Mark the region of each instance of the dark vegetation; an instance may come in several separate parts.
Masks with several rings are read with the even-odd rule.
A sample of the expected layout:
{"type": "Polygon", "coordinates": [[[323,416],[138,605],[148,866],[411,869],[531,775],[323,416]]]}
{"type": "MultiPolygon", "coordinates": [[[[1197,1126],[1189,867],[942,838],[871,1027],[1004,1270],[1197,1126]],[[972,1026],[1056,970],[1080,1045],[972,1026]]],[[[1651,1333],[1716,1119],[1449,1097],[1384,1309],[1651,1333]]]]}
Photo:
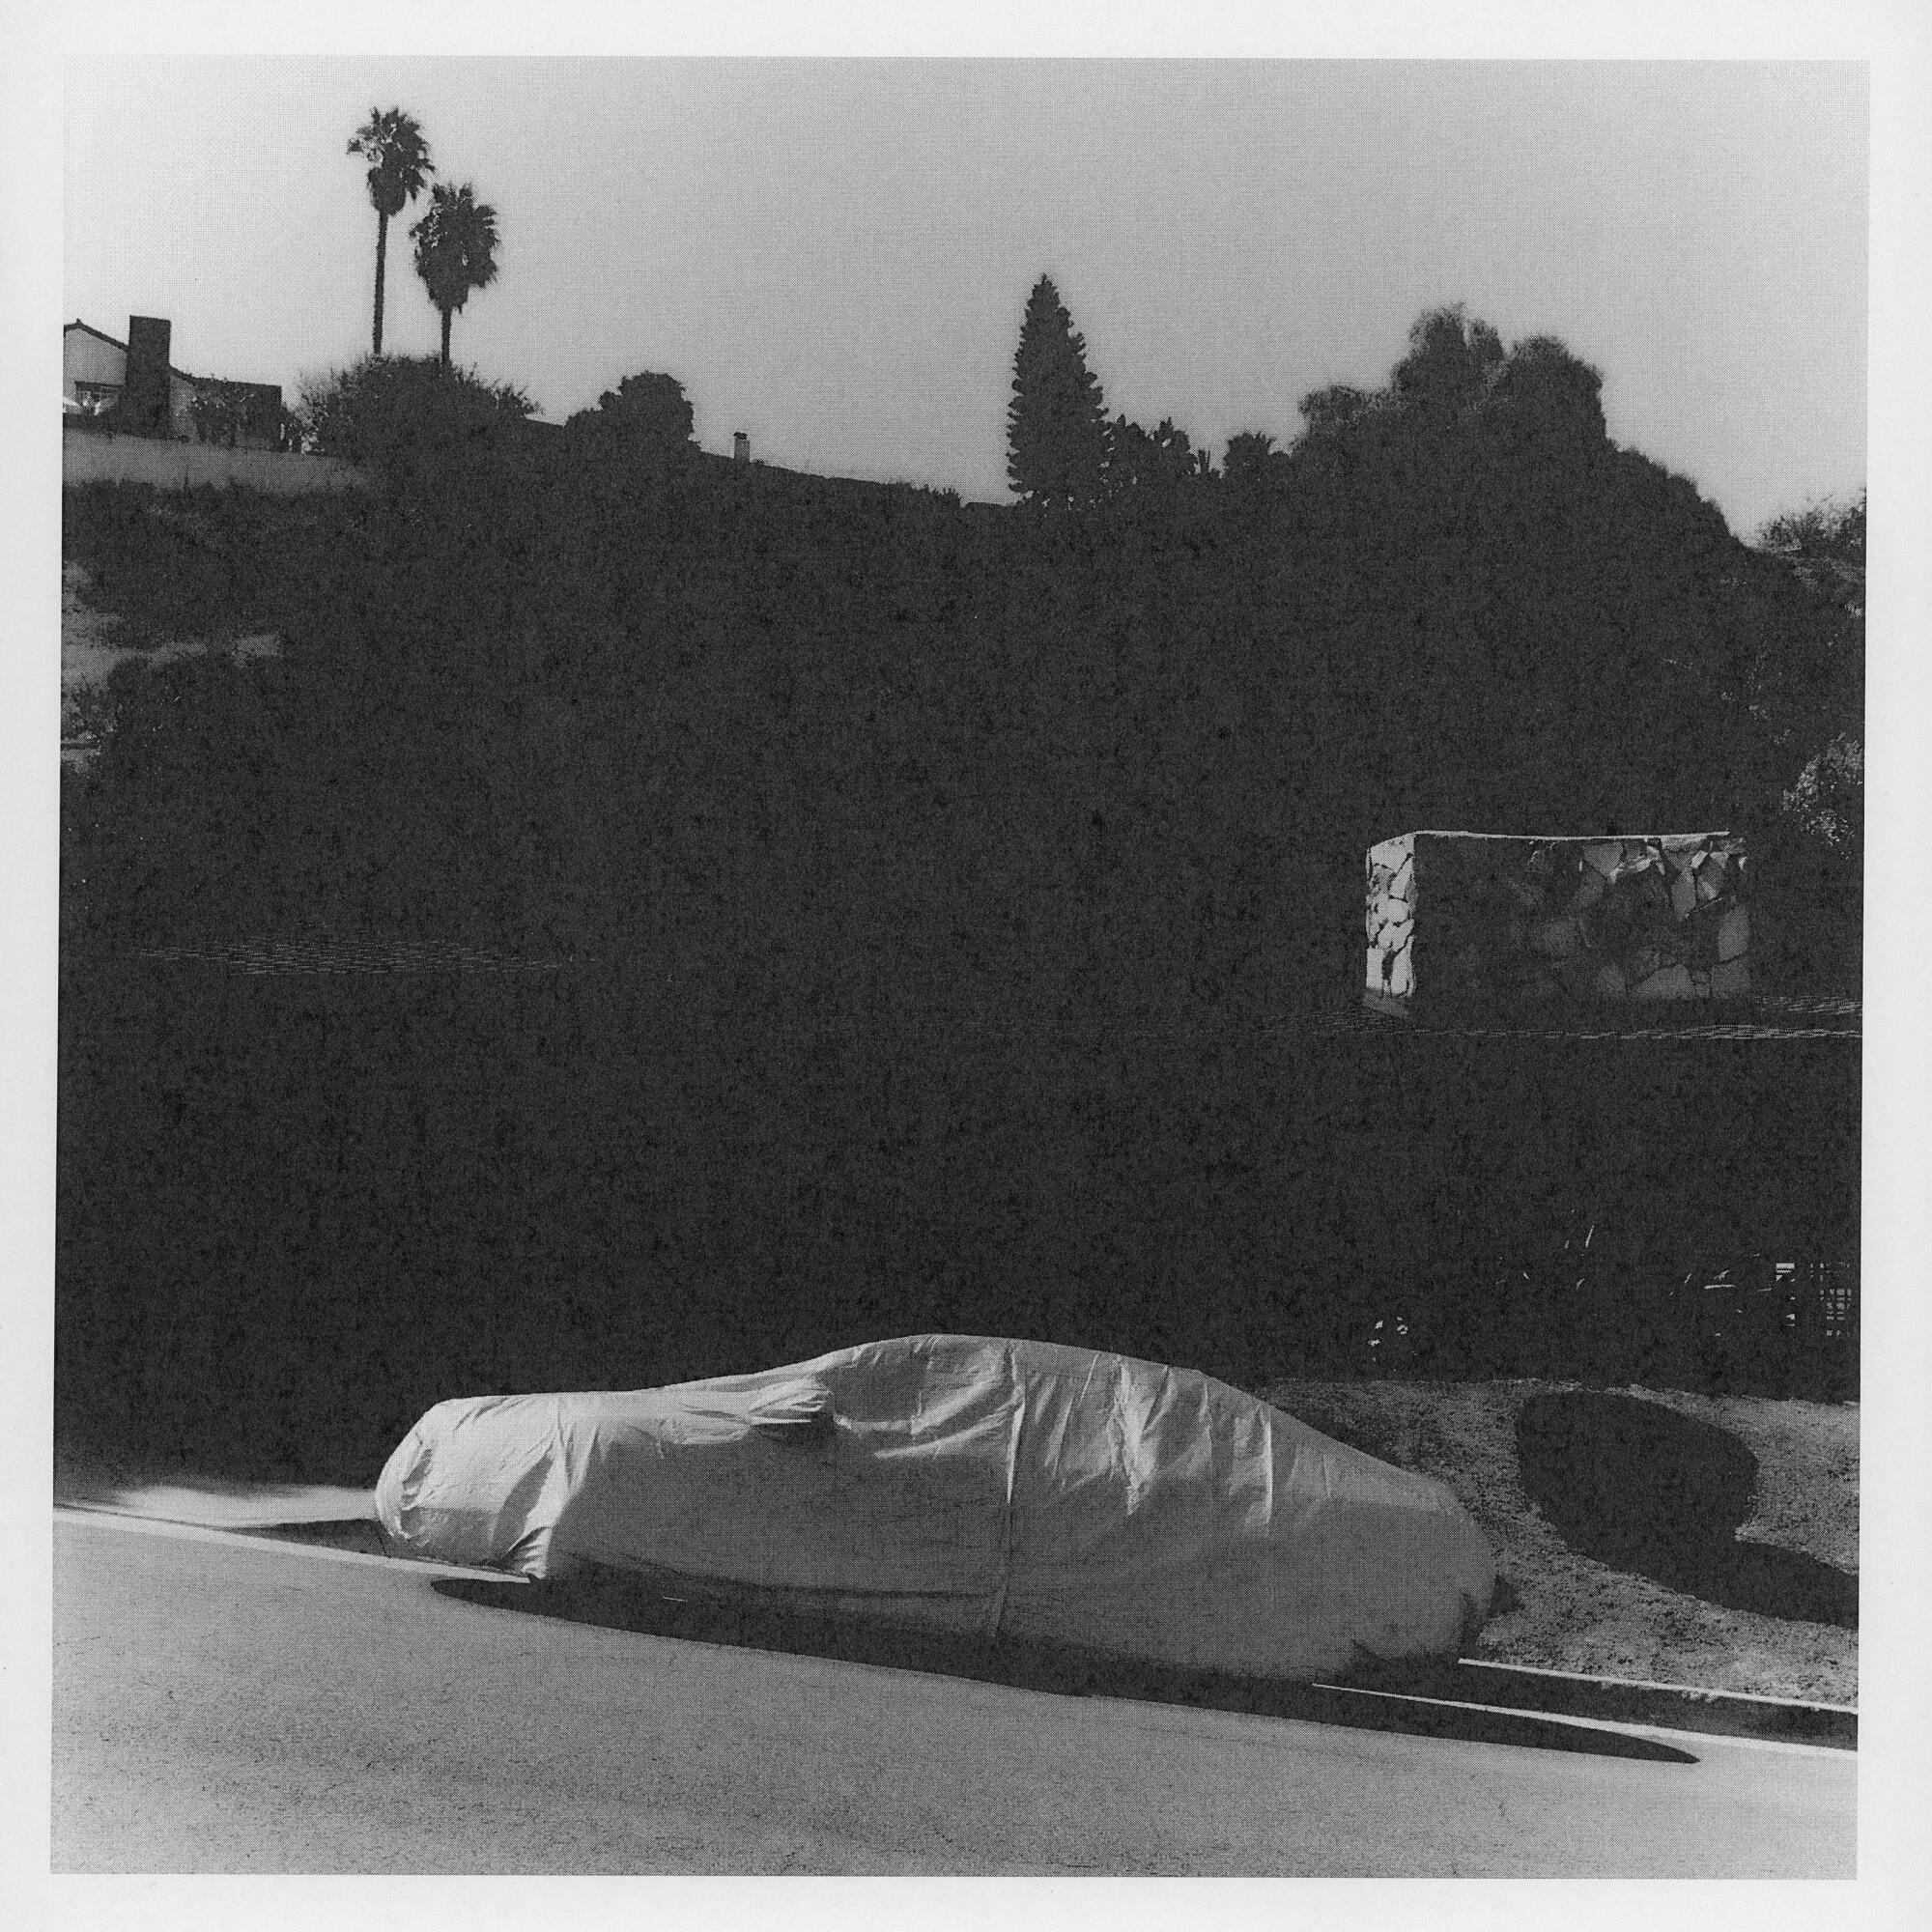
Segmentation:
{"type": "Polygon", "coordinates": [[[1022,324],[1009,412],[1009,484],[1036,506],[1092,504],[1105,487],[1110,437],[1100,384],[1087,365],[1085,340],[1075,329],[1052,280],[1042,275],[1032,291],[1022,324]]]}
{"type": "Polygon", "coordinates": [[[645,373],[623,378],[615,390],[601,393],[596,409],[576,412],[565,425],[570,432],[590,440],[590,446],[606,457],[631,447],[654,448],[667,454],[694,452],[694,410],[679,382],[666,373],[645,373]]]}
{"type": "Polygon", "coordinates": [[[440,366],[450,369],[450,339],[454,315],[462,311],[471,294],[491,285],[497,279],[499,238],[496,209],[477,200],[472,184],[457,185],[440,184],[431,188],[431,209],[411,228],[415,267],[440,321],[440,366]]]}
{"type": "Polygon", "coordinates": [[[113,604],[280,631],[279,661],[171,661],[124,685],[101,756],[64,797],[59,1385],[69,1422],[292,1468],[364,1472],[429,1400],[488,1387],[645,1385],[926,1326],[1031,1334],[1183,1360],[1240,1380],[1369,1362],[1375,1322],[1401,1311],[1424,1373],[1649,1373],[1699,1386],[1804,1380],[1820,1359],[1781,1318],[1712,1318],[1701,1283],[1786,1253],[1856,1254],[1857,1065],[1845,1043],[1431,1041],[1335,1032],[1357,997],[1363,849],[1400,829],[1741,829],[1755,840],[1763,972],[1800,994],[1856,988],[1857,869],[1785,796],[1860,717],[1857,636],[1789,557],[1742,546],[1689,484],[1605,440],[1594,376],[1554,344],[1501,345],[1455,313],[1426,319],[1386,391],[1314,396],[1292,450],[1251,437],[1216,474],[1174,429],[1102,435],[1101,478],[1000,511],[927,492],[740,469],[689,448],[668,392],[547,429],[514,391],[371,363],[311,405],[354,427],[381,486],[338,500],[69,491],[65,541],[113,604]],[[543,971],[266,979],[142,955],[213,937],[326,933],[458,941],[543,971]]]}
{"type": "Polygon", "coordinates": [[[532,401],[511,384],[488,384],[468,371],[444,369],[435,357],[367,357],[346,370],[306,382],[301,396],[305,442],[314,453],[344,458],[383,473],[393,496],[435,489],[451,463],[505,450],[508,439],[535,412],[532,401]]]}

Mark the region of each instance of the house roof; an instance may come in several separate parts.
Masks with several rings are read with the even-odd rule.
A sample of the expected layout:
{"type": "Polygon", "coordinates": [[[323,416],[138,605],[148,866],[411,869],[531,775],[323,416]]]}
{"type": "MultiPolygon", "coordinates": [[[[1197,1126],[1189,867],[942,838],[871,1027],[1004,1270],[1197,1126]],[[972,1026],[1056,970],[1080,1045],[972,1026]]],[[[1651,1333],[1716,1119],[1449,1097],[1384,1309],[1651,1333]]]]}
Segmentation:
{"type": "Polygon", "coordinates": [[[127,344],[109,336],[79,319],[72,322],[66,325],[63,331],[64,335],[75,329],[79,329],[124,352],[127,344]]]}
{"type": "MultiPolygon", "coordinates": [[[[78,329],[126,354],[127,344],[111,336],[77,318],[64,327],[63,335],[78,329]]],[[[170,365],[170,374],[184,382],[192,383],[209,380],[195,377],[170,365]]]]}

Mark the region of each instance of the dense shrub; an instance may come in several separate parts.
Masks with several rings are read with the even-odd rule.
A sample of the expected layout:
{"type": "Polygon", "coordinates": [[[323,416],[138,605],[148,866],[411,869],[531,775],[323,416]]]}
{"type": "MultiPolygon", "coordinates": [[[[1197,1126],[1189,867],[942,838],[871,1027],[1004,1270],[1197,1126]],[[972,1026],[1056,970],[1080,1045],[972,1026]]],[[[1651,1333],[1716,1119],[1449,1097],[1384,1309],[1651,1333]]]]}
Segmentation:
{"type": "Polygon", "coordinates": [[[64,556],[88,572],[86,602],[122,617],[112,641],[133,647],[179,639],[216,639],[282,628],[304,609],[343,593],[345,577],[360,575],[374,511],[363,493],[327,494],[276,500],[226,486],[165,492],[141,483],[99,483],[65,489],[62,496],[64,556]]]}
{"type": "Polygon", "coordinates": [[[535,411],[532,401],[512,384],[489,384],[470,371],[441,367],[434,357],[367,357],[348,368],[305,381],[300,390],[305,443],[315,452],[367,465],[395,479],[408,479],[513,439],[535,411]]]}

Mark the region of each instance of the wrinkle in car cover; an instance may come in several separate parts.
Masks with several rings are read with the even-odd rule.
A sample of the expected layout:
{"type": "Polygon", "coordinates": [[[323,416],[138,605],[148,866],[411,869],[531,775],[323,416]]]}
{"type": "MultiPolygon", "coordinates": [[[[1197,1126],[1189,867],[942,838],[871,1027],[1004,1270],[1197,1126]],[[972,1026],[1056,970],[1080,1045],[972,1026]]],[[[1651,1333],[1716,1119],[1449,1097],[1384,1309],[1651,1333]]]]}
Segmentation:
{"type": "Polygon", "coordinates": [[[959,1633],[1029,1638],[1180,1666],[1302,1678],[1344,1669],[1364,1654],[1388,1661],[1452,1655],[1489,1605],[1496,1573],[1486,1540],[1444,1486],[1378,1462],[1205,1375],[1115,1355],[1025,1341],[921,1335],[841,1350],[804,1364],[643,1391],[461,1399],[431,1408],[391,1456],[376,1490],[380,1522],[397,1553],[558,1578],[587,1563],[751,1590],[841,1613],[959,1633]]]}

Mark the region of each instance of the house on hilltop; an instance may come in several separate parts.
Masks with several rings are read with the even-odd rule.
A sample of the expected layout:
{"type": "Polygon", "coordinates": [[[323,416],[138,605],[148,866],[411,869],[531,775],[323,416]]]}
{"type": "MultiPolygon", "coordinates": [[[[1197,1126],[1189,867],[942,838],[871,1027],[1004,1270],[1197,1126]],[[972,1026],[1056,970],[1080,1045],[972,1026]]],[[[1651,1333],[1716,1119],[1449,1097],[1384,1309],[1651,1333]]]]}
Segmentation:
{"type": "Polygon", "coordinates": [[[121,342],[76,318],[63,331],[63,412],[124,434],[248,448],[275,449],[281,439],[282,397],[279,385],[230,382],[187,375],[170,362],[171,324],[165,319],[130,315],[128,341],[121,342]]]}

